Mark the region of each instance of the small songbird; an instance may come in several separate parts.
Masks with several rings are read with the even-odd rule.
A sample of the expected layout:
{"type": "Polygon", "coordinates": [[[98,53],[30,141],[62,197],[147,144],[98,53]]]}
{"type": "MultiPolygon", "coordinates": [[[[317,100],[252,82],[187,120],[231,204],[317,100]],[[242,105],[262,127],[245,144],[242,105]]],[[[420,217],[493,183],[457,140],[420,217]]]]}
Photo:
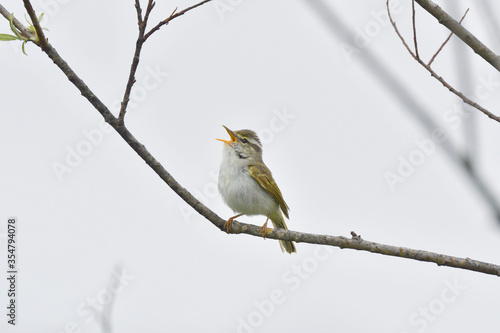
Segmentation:
{"type": "MultiPolygon", "coordinates": [[[[271,220],[274,228],[280,228],[287,229],[283,214],[289,219],[288,206],[284,200],[281,192],[272,176],[271,172],[262,160],[262,146],[256,132],[249,130],[232,131],[224,126],[230,136],[230,140],[216,139],[225,143],[223,150],[223,155],[218,178],[218,188],[225,202],[237,215],[228,219],[224,226],[226,231],[230,231],[233,220],[241,215],[263,215],[267,217],[266,221],[259,231],[265,237],[267,233],[267,221],[271,220]]],[[[289,253],[297,252],[293,241],[279,240],[281,249],[289,253]]]]}

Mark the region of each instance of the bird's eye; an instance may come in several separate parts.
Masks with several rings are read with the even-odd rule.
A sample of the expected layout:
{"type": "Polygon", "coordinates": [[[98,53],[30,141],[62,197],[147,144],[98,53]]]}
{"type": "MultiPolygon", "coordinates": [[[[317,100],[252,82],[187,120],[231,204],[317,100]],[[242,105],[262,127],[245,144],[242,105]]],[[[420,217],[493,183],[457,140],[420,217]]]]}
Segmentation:
{"type": "Polygon", "coordinates": [[[248,143],[248,140],[245,138],[244,138],[241,140],[243,144],[244,142],[245,144],[248,143]]]}

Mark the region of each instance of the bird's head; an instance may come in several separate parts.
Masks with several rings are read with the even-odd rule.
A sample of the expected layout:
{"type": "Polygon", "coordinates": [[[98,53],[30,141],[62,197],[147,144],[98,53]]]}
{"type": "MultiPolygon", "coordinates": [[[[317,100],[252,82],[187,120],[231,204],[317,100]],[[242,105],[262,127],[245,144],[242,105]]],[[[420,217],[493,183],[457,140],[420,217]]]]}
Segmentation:
{"type": "Polygon", "coordinates": [[[226,130],[230,136],[230,140],[216,139],[216,140],[224,142],[231,150],[233,150],[237,157],[241,159],[245,159],[249,161],[262,161],[262,145],[257,135],[254,131],[245,129],[236,131],[233,131],[223,125],[226,130]]]}

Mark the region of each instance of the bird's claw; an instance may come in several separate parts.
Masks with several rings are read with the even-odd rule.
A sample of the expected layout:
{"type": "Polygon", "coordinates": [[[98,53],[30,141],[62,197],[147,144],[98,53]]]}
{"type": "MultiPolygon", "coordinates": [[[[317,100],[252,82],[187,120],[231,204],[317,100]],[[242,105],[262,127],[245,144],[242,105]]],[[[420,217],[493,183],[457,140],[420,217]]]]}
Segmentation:
{"type": "Polygon", "coordinates": [[[230,233],[232,229],[232,223],[234,218],[232,217],[228,219],[224,224],[224,228],[227,233],[230,233]]]}
{"type": "Polygon", "coordinates": [[[238,214],[238,215],[231,217],[225,222],[224,227],[225,231],[228,233],[230,233],[232,230],[232,224],[234,219],[243,215],[245,214],[238,214]]]}
{"type": "Polygon", "coordinates": [[[272,228],[267,228],[267,220],[266,223],[258,230],[260,234],[261,234],[263,238],[266,238],[268,232],[272,231],[272,228]]]}

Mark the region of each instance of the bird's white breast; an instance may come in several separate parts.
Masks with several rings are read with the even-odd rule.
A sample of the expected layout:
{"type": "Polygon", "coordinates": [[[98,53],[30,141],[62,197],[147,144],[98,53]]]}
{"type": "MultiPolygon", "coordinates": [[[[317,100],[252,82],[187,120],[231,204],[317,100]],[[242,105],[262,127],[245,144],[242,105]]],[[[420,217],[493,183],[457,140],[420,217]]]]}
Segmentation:
{"type": "Polygon", "coordinates": [[[225,145],[223,151],[223,155],[219,173],[218,184],[219,190],[225,202],[231,209],[237,213],[242,213],[248,215],[268,215],[272,212],[280,208],[275,199],[270,196],[267,192],[248,172],[248,162],[244,159],[238,157],[229,145],[225,145]]]}

